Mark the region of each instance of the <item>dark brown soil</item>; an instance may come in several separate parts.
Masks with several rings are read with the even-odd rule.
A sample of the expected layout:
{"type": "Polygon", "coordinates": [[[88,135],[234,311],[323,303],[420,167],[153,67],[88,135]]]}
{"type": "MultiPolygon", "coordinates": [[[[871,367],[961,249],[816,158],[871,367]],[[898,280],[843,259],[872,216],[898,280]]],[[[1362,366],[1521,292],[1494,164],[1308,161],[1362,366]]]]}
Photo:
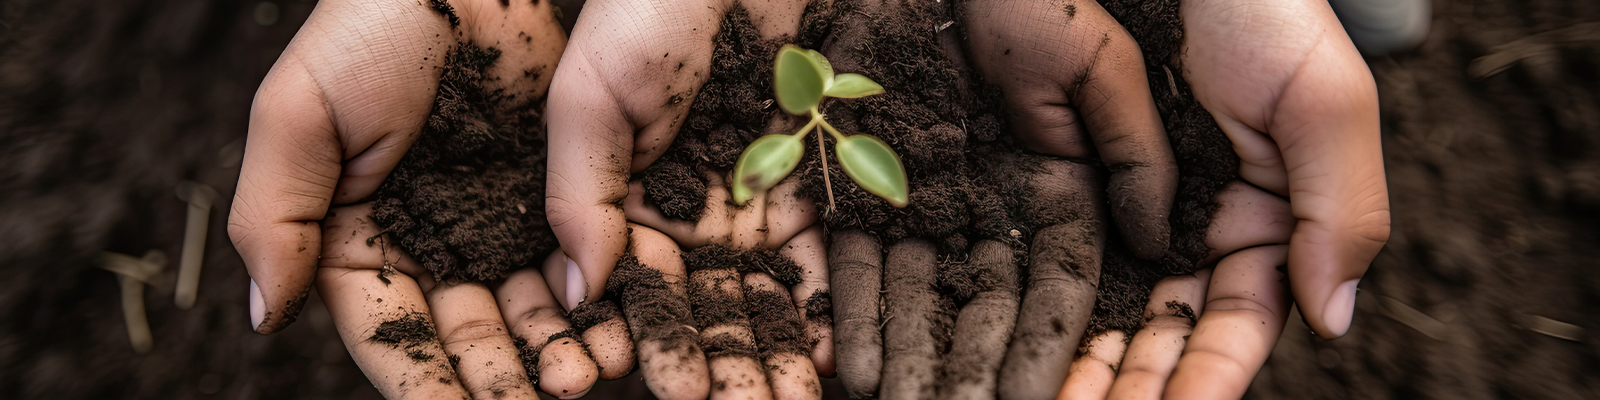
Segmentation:
{"type": "Polygon", "coordinates": [[[488,72],[500,55],[498,49],[462,42],[449,52],[434,107],[417,141],[374,195],[373,219],[407,252],[441,281],[498,281],[512,270],[531,265],[558,246],[546,220],[544,203],[545,141],[540,108],[543,99],[531,99],[500,90],[488,72]]]}
{"type": "Polygon", "coordinates": [[[436,340],[434,325],[425,313],[413,312],[396,319],[383,322],[375,329],[373,335],[367,340],[398,346],[411,347],[424,342],[436,340]]]}

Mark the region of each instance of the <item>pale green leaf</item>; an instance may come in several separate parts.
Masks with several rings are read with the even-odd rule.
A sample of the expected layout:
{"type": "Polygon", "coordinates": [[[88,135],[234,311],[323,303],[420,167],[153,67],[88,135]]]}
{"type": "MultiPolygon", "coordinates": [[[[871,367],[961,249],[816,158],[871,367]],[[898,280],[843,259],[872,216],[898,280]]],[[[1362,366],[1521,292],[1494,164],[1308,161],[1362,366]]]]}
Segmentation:
{"type": "Polygon", "coordinates": [[[849,73],[845,73],[836,76],[830,85],[824,93],[827,97],[844,98],[857,98],[879,94],[884,92],[884,88],[869,78],[859,74],[849,73]]]}
{"type": "Polygon", "coordinates": [[[735,165],[732,190],[733,199],[736,204],[742,205],[749,201],[756,193],[768,190],[791,173],[800,160],[804,149],[799,138],[790,135],[772,134],[759,138],[746,147],[735,165]]]}
{"type": "Polygon", "coordinates": [[[870,135],[850,135],[836,143],[836,152],[842,168],[856,183],[869,192],[886,200],[895,207],[905,207],[909,201],[908,181],[905,170],[898,156],[886,143],[870,135]]]}
{"type": "Polygon", "coordinates": [[[827,84],[822,68],[813,57],[808,54],[807,50],[791,45],[786,45],[779,51],[774,64],[774,89],[777,101],[786,112],[796,115],[803,115],[819,104],[827,84]]]}
{"type": "Polygon", "coordinates": [[[807,55],[813,59],[818,65],[825,82],[831,82],[835,75],[835,73],[828,59],[816,50],[806,49],[807,55]]]}

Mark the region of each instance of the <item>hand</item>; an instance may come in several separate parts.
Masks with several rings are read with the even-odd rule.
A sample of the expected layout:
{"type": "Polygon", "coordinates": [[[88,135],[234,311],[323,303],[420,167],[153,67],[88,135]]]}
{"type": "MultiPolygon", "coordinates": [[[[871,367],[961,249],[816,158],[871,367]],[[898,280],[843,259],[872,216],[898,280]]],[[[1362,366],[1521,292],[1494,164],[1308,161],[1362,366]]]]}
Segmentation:
{"type": "MultiPolygon", "coordinates": [[[[1046,2],[993,0],[960,3],[957,15],[965,31],[967,57],[985,79],[1003,90],[1014,136],[1029,150],[1074,161],[1035,156],[990,160],[1027,172],[1015,177],[1027,187],[1000,195],[1022,203],[1019,230],[1032,237],[1026,282],[1018,282],[1018,265],[1005,241],[978,240],[964,264],[983,283],[952,319],[939,313],[940,293],[934,293],[936,269],[941,276],[961,264],[937,260],[935,247],[915,238],[891,244],[864,232],[835,232],[829,260],[833,267],[838,370],[852,397],[904,398],[998,396],[1002,398],[1052,398],[1059,392],[1094,305],[1107,226],[1114,221],[1126,245],[1142,258],[1158,258],[1167,252],[1168,221],[1177,179],[1176,165],[1149,91],[1139,49],[1121,26],[1094,2],[1078,2],[1069,8],[1046,2]],[[954,323],[948,340],[931,333],[930,326],[954,323]],[[884,298],[882,317],[877,301],[884,298]]],[[[893,9],[862,20],[893,21],[893,9]]],[[[984,181],[1011,178],[988,176],[984,181]]]]}
{"type": "MultiPolygon", "coordinates": [[[[707,396],[820,397],[816,371],[832,374],[827,325],[807,322],[807,340],[818,343],[808,357],[794,352],[768,351],[760,360],[729,349],[765,347],[773,343],[761,336],[763,319],[797,322],[788,318],[723,307],[715,317],[698,314],[716,308],[706,304],[688,304],[691,292],[695,299],[788,296],[787,314],[799,315],[795,305],[826,289],[819,232],[806,230],[815,224],[814,206],[796,200],[792,183],[754,200],[755,205],[736,209],[726,206],[727,191],[720,174],[711,173],[708,209],[699,223],[650,219],[639,195],[630,196],[629,174],[641,172],[666,152],[709,75],[714,37],[734,2],[725,0],[649,2],[638,0],[598,0],[587,3],[552,84],[549,108],[550,144],[547,213],[564,251],[561,260],[543,271],[557,300],[568,307],[599,300],[607,284],[645,279],[656,291],[625,285],[617,289],[638,349],[638,359],[648,387],[660,398],[703,398],[707,396]],[[694,248],[712,244],[738,249],[780,249],[801,267],[803,279],[789,288],[763,275],[685,265],[679,246],[694,248]],[[734,344],[718,339],[722,333],[734,338],[734,344]],[[630,218],[646,226],[626,225],[630,218]],[[743,282],[732,287],[712,283],[743,282]]],[[[762,0],[742,3],[765,39],[795,34],[805,2],[762,0]]]]}
{"type": "Polygon", "coordinates": [[[1212,249],[1203,263],[1214,266],[1195,273],[1162,279],[1152,290],[1144,315],[1145,325],[1136,332],[1108,331],[1090,339],[1071,366],[1071,373],[1058,399],[1106,399],[1177,398],[1240,398],[1280,334],[1290,305],[1283,272],[1288,240],[1295,223],[1286,200],[1237,180],[1216,195],[1218,206],[1206,235],[1206,245],[1212,249]],[[1173,370],[1184,367],[1184,376],[1177,376],[1173,370]]]}
{"type": "MultiPolygon", "coordinates": [[[[378,389],[390,398],[495,397],[500,393],[532,399],[532,387],[511,338],[528,339],[532,355],[547,354],[536,367],[543,390],[564,398],[587,390],[597,375],[595,362],[580,354],[576,340],[545,344],[551,330],[560,331],[568,324],[545,292],[536,271],[515,273],[493,293],[485,284],[440,285],[385,238],[367,243],[379,233],[367,220],[365,204],[330,211],[330,206],[354,203],[370,196],[413,144],[432,107],[446,53],[460,40],[497,44],[503,55],[492,72],[508,93],[524,94],[524,99],[542,99],[550,78],[524,79],[523,71],[553,68],[566,41],[547,4],[518,2],[504,6],[489,0],[449,1],[450,14],[416,1],[353,2],[322,1],[261,86],[252,111],[246,154],[228,230],[251,274],[251,326],[264,334],[284,329],[295,318],[314,278],[353,357],[378,389]],[[406,340],[379,338],[378,329],[398,323],[416,328],[406,340]],[[459,365],[445,361],[459,356],[459,365]]],[[[626,340],[588,342],[597,356],[629,344],[626,340]]]]}
{"type": "Polygon", "coordinates": [[[1207,240],[1215,255],[1225,255],[1210,278],[1179,276],[1157,286],[1148,309],[1151,320],[1127,348],[1125,357],[1114,335],[1093,339],[1085,358],[1074,365],[1075,375],[1061,393],[1067,398],[1131,397],[1237,398],[1242,396],[1279,337],[1288,310],[1290,289],[1308,325],[1325,338],[1341,337],[1349,328],[1357,282],[1389,235],[1389,216],[1379,143],[1376,94],[1370,73],[1325,2],[1191,1],[1181,3],[1186,36],[1183,69],[1197,99],[1210,111],[1241,157],[1241,177],[1254,187],[1237,182],[1218,198],[1222,204],[1207,240]],[[1203,293],[1207,304],[1193,309],[1199,318],[1177,318],[1160,302],[1169,298],[1195,305],[1203,293]],[[1287,264],[1287,286],[1281,272],[1267,267],[1287,264]],[[1114,385],[1108,383],[1120,362],[1114,385]]]}

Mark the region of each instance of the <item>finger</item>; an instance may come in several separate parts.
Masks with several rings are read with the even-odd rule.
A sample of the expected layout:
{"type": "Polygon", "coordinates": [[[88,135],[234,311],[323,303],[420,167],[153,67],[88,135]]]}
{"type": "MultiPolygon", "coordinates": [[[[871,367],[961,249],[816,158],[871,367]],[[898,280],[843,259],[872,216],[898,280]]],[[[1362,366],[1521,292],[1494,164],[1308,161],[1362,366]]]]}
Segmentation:
{"type": "Polygon", "coordinates": [[[1057,398],[1059,400],[1097,400],[1106,399],[1123,360],[1123,356],[1127,348],[1126,335],[1121,331],[1109,331],[1097,335],[1089,340],[1087,347],[1079,350],[1079,355],[1070,366],[1068,378],[1057,398]]]}
{"type": "Polygon", "coordinates": [[[869,398],[877,394],[883,362],[883,344],[880,332],[880,300],[882,296],[883,254],[876,238],[861,231],[834,232],[827,256],[831,284],[837,373],[850,398],[869,398]]]}
{"type": "Polygon", "coordinates": [[[949,328],[950,316],[941,310],[940,295],[935,291],[936,261],[936,249],[929,243],[917,240],[910,240],[891,246],[887,254],[884,275],[884,349],[883,371],[880,394],[884,400],[933,398],[940,361],[940,353],[944,345],[933,333],[949,328]]]}
{"type": "Polygon", "coordinates": [[[1016,318],[1018,307],[1018,278],[1012,248],[999,242],[986,240],[977,243],[973,248],[970,262],[984,275],[979,281],[989,281],[960,311],[951,334],[951,346],[944,364],[944,377],[939,394],[942,399],[975,399],[994,398],[998,380],[997,376],[1016,318]]]}
{"type": "Polygon", "coordinates": [[[804,338],[807,343],[815,343],[810,350],[811,361],[820,376],[835,376],[835,366],[832,299],[829,291],[828,268],[821,225],[815,225],[797,235],[779,250],[780,254],[793,260],[801,270],[801,281],[789,288],[796,307],[804,312],[804,338]]]}
{"type": "Polygon", "coordinates": [[[398,7],[364,7],[346,2],[332,2],[319,6],[301,30],[318,34],[299,34],[262,83],[252,105],[249,133],[229,222],[229,234],[251,275],[251,328],[265,334],[279,331],[295,319],[310,287],[320,248],[318,221],[326,215],[330,202],[346,203],[368,196],[391,170],[414,139],[431,104],[438,77],[438,68],[418,68],[418,64],[388,62],[393,59],[438,61],[447,48],[448,23],[422,4],[403,3],[398,7]],[[369,68],[311,68],[308,64],[332,53],[336,65],[363,65],[369,68]],[[349,37],[374,38],[352,44],[349,37]],[[383,21],[355,25],[348,21],[383,21]],[[361,107],[339,107],[360,102],[361,107]]]}
{"type": "MultiPolygon", "coordinates": [[[[583,345],[573,333],[562,309],[550,293],[537,269],[526,268],[511,273],[495,292],[497,303],[511,334],[520,344],[521,357],[525,371],[541,390],[559,398],[574,398],[583,396],[592,388],[599,374],[597,365],[584,350],[583,345]]],[[[560,258],[558,254],[552,254],[547,260],[560,258]]]]}
{"type": "Polygon", "coordinates": [[[1036,151],[1057,156],[1100,159],[1111,172],[1107,190],[1114,220],[1129,248],[1142,259],[1159,259],[1167,249],[1170,232],[1168,220],[1177,186],[1177,166],[1150,93],[1142,57],[1135,42],[1120,25],[1096,3],[1085,2],[1068,11],[1049,3],[1018,1],[994,1],[965,5],[965,19],[969,24],[969,42],[979,71],[1001,87],[1012,111],[1012,126],[1019,139],[1036,151]],[[1084,132],[1093,143],[1083,143],[1084,132]]]}
{"type": "Polygon", "coordinates": [[[802,335],[802,326],[799,312],[785,287],[766,273],[755,272],[744,275],[745,310],[750,319],[751,327],[762,356],[762,362],[774,399],[820,399],[822,395],[821,385],[808,353],[810,346],[802,335]]]}
{"type": "Polygon", "coordinates": [[[772,392],[757,356],[757,347],[750,323],[743,307],[745,301],[741,275],[736,268],[738,261],[731,249],[721,246],[706,246],[691,251],[684,256],[684,262],[689,271],[689,296],[695,320],[699,326],[699,342],[706,355],[711,371],[711,399],[771,399],[772,392]]]}
{"type": "Polygon", "coordinates": [[[1092,312],[1099,280],[1104,236],[1101,199],[1091,185],[1096,181],[1093,169],[1087,166],[1063,161],[1048,161],[1040,164],[1041,174],[1036,177],[1036,195],[1028,203],[1028,214],[1046,227],[1036,230],[1030,249],[1029,270],[1016,327],[1000,373],[999,395],[1003,398],[1032,399],[1053,398],[1059,393],[1092,312]]]}
{"type": "Polygon", "coordinates": [[[537,399],[534,389],[520,359],[519,348],[515,346],[497,306],[492,292],[481,283],[442,283],[426,294],[438,331],[438,336],[465,387],[475,398],[488,399],[492,398],[537,399]]]}
{"type": "Polygon", "coordinates": [[[1212,250],[1201,264],[1210,264],[1224,256],[1249,247],[1273,244],[1287,244],[1295,224],[1288,202],[1259,188],[1235,180],[1216,195],[1217,210],[1213,214],[1206,236],[1206,245],[1212,250]]]}
{"type": "Polygon", "coordinates": [[[1175,367],[1195,324],[1196,317],[1204,312],[1202,304],[1210,274],[1203,270],[1193,275],[1181,275],[1163,279],[1153,288],[1144,315],[1145,323],[1134,335],[1123,358],[1121,367],[1111,388],[1109,398],[1118,399],[1159,399],[1167,379],[1175,367]]]}
{"type": "Polygon", "coordinates": [[[599,368],[600,378],[609,380],[621,378],[631,372],[635,362],[633,344],[621,311],[612,300],[602,300],[597,302],[587,302],[574,309],[571,314],[574,330],[580,334],[582,339],[599,368]]]}
{"type": "Polygon", "coordinates": [[[646,384],[656,397],[664,399],[704,399],[710,394],[710,380],[706,359],[697,341],[698,336],[688,302],[687,273],[677,245],[665,235],[645,227],[632,224],[630,254],[622,258],[608,290],[620,299],[629,329],[636,344],[640,368],[646,384]]]}
{"type": "Polygon", "coordinates": [[[318,290],[351,356],[371,382],[388,399],[409,399],[464,398],[468,396],[435,333],[435,325],[418,282],[408,274],[396,273],[392,265],[401,265],[406,270],[421,271],[409,257],[402,257],[398,248],[386,240],[368,242],[367,238],[379,238],[379,231],[368,217],[370,204],[335,210],[324,223],[327,235],[318,235],[327,239],[321,248],[324,253],[316,279],[318,290]]]}
{"type": "Polygon", "coordinates": [[[569,310],[584,300],[599,300],[603,286],[626,246],[625,219],[621,205],[628,192],[628,173],[641,171],[667,150],[698,90],[708,76],[712,40],[726,4],[689,1],[658,3],[645,8],[624,1],[596,1],[584,5],[585,17],[580,20],[552,80],[548,107],[549,159],[546,211],[554,231],[569,260],[566,267],[544,272],[557,299],[569,310]],[[673,27],[663,31],[653,27],[673,27]]]}
{"type": "Polygon", "coordinates": [[[1195,398],[1208,399],[1241,397],[1265,361],[1281,334],[1289,305],[1289,300],[1278,267],[1284,265],[1287,249],[1282,245],[1250,248],[1225,258],[1217,265],[1208,291],[1205,309],[1174,372],[1167,383],[1167,398],[1195,398]]]}

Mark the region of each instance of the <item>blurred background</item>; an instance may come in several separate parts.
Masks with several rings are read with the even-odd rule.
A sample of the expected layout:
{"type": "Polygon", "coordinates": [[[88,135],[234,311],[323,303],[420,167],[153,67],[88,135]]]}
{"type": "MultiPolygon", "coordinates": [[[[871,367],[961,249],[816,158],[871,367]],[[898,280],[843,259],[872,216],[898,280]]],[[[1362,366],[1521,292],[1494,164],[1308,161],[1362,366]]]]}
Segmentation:
{"type": "MultiPolygon", "coordinates": [[[[293,327],[269,337],[247,328],[247,276],[225,233],[226,216],[237,175],[253,91],[315,5],[311,0],[252,1],[242,0],[11,0],[0,2],[0,272],[0,398],[345,399],[380,398],[353,364],[316,295],[293,327]],[[209,186],[220,194],[210,212],[197,302],[183,311],[173,301],[190,205],[177,194],[186,180],[209,186]],[[168,259],[141,285],[152,338],[149,353],[136,354],[124,321],[123,285],[101,260],[107,252],[139,257],[155,249],[168,259]]],[[[1367,58],[1379,87],[1393,215],[1393,237],[1361,285],[1355,324],[1347,338],[1319,340],[1294,317],[1248,397],[1264,399],[1474,399],[1483,398],[1600,399],[1600,139],[1600,1],[1536,0],[1433,1],[1431,25],[1420,47],[1367,58]]],[[[636,375],[598,387],[591,397],[645,397],[636,375]]]]}

